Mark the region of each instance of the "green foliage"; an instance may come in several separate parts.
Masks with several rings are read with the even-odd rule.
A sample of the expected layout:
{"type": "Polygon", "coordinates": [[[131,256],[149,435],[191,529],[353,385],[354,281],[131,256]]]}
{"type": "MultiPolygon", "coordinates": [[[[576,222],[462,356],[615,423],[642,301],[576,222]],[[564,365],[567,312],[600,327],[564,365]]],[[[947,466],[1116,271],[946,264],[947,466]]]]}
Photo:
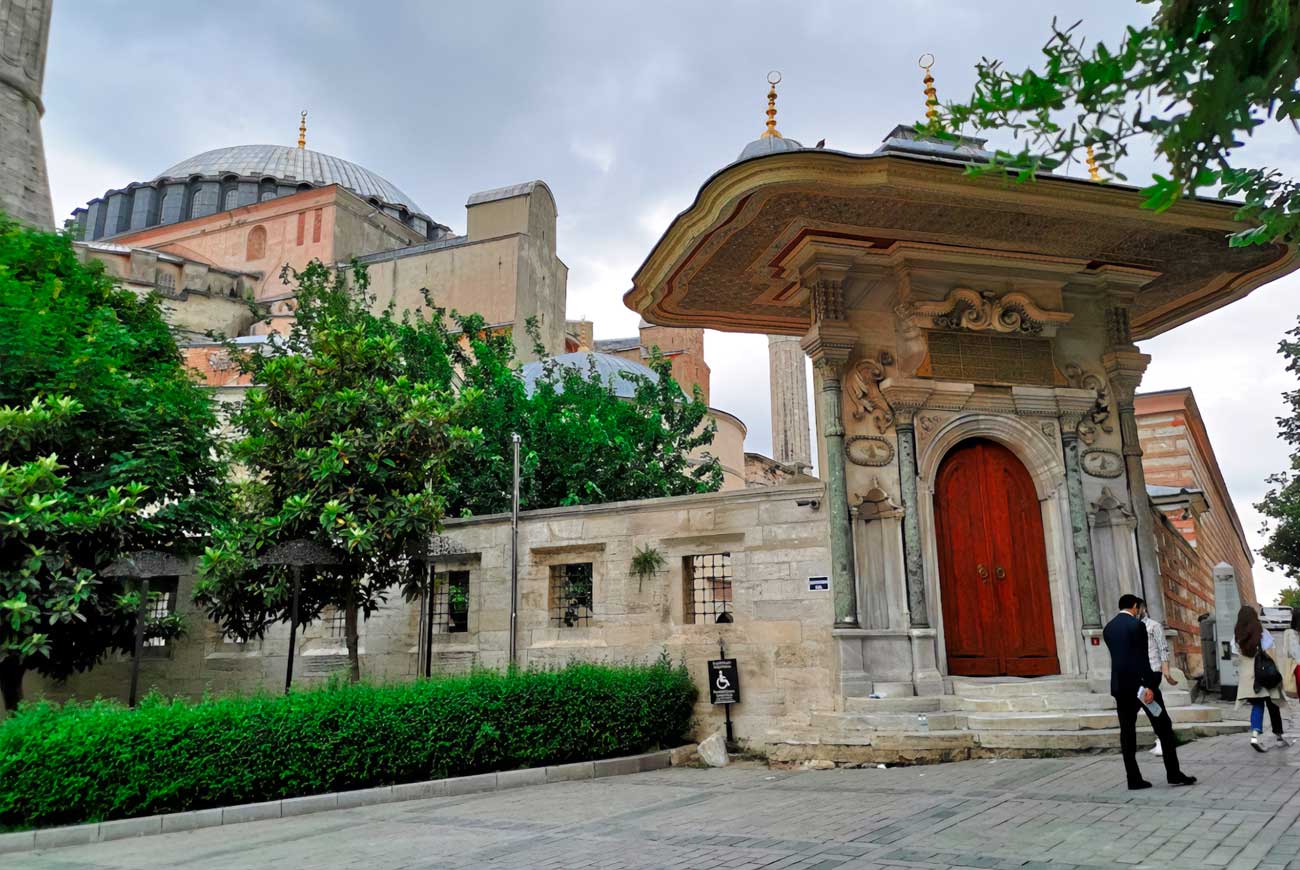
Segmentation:
{"type": "Polygon", "coordinates": [[[561,366],[546,358],[533,395],[527,395],[513,355],[513,342],[508,334],[488,332],[481,317],[452,314],[446,337],[447,354],[466,385],[483,393],[468,419],[485,434],[482,441],[459,453],[449,503],[453,515],[479,515],[509,511],[512,491],[511,433],[521,434],[521,505],[526,509],[643,499],[716,491],[722,484],[722,469],[715,457],[694,463],[688,455],[711,444],[716,430],[698,390],[688,399],[671,376],[671,364],[656,351],[647,362],[658,378],[628,376],[635,384],[635,396],[623,400],[591,370],[561,366]]]}
{"type": "Polygon", "coordinates": [[[680,743],[687,737],[697,691],[685,669],[662,661],[652,666],[603,666],[576,664],[559,671],[477,675],[386,686],[341,685],[283,696],[234,697],[195,703],[148,697],[135,712],[105,701],[65,705],[29,704],[0,728],[0,828],[47,826],[165,813],[516,768],[549,765],[637,753],[680,743]]]}
{"type": "MultiPolygon", "coordinates": [[[[1300,11],[1292,0],[1138,0],[1156,7],[1150,24],[1128,30],[1118,46],[1088,44],[1076,25],[1062,30],[1054,21],[1041,66],[1011,73],[997,60],[984,59],[977,67],[978,80],[969,101],[945,106],[940,119],[948,131],[970,124],[983,129],[1010,129],[1025,142],[1019,153],[999,152],[990,165],[974,168],[974,172],[1011,172],[1021,182],[1077,156],[1080,150],[1093,145],[1097,161],[1113,178],[1125,179],[1116,167],[1134,139],[1147,136],[1171,170],[1168,177],[1157,174],[1144,190],[1144,207],[1163,211],[1184,196],[1219,185],[1222,195],[1244,199],[1238,216],[1259,224],[1234,235],[1233,244],[1300,241],[1300,186],[1277,169],[1234,166],[1235,153],[1258,128],[1267,123],[1293,125],[1300,117],[1300,11]]],[[[937,125],[921,128],[942,135],[937,125]]]]}
{"type": "MultiPolygon", "coordinates": [[[[31,669],[55,678],[91,667],[109,651],[132,649],[136,593],[97,573],[121,553],[141,549],[185,550],[187,542],[201,542],[218,507],[226,469],[215,454],[212,434],[218,424],[207,394],[191,380],[156,298],[143,298],[116,285],[98,265],[83,265],[67,236],[28,229],[0,215],[0,615],[0,683],[8,706],[16,702],[23,672],[31,669]]],[[[147,626],[147,635],[175,634],[175,620],[147,626]]]]}
{"type": "Polygon", "coordinates": [[[245,472],[218,541],[200,558],[195,598],[229,634],[242,638],[260,637],[271,623],[290,619],[289,569],[258,565],[258,556],[277,543],[305,537],[337,552],[339,564],[305,571],[299,619],[309,623],[330,605],[345,613],[352,680],[358,679],[357,614],[368,615],[385,600],[388,588],[407,580],[409,556],[441,525],[449,486],[448,463],[453,449],[476,440],[478,434],[459,425],[479,393],[468,387],[454,396],[442,327],[418,318],[394,318],[391,307],[375,315],[364,268],[356,267],[350,279],[315,261],[299,272],[286,268],[284,280],[296,282],[295,320],[288,335],[274,338],[256,352],[228,345],[240,368],[256,385],[231,415],[232,455],[245,472]]]}
{"type": "Polygon", "coordinates": [[[638,591],[640,591],[645,579],[650,578],[664,568],[666,561],[661,552],[656,548],[648,544],[635,550],[631,561],[631,573],[638,578],[638,591]]]}
{"type": "Polygon", "coordinates": [[[1282,589],[1279,595],[1278,604],[1282,606],[1287,606],[1296,609],[1300,609],[1300,586],[1293,586],[1282,589]]]}
{"type": "MultiPolygon", "coordinates": [[[[1282,571],[1291,581],[1300,581],[1300,387],[1282,395],[1289,408],[1289,414],[1277,419],[1281,439],[1293,448],[1290,471],[1278,473],[1268,478],[1270,489],[1255,507],[1266,519],[1264,533],[1268,535],[1268,543],[1259,551],[1271,568],[1282,571]]],[[[1288,337],[1280,342],[1278,351],[1286,361],[1286,370],[1300,380],[1300,325],[1286,333],[1288,337]]],[[[1295,596],[1300,599],[1300,589],[1291,589],[1295,596]]]]}

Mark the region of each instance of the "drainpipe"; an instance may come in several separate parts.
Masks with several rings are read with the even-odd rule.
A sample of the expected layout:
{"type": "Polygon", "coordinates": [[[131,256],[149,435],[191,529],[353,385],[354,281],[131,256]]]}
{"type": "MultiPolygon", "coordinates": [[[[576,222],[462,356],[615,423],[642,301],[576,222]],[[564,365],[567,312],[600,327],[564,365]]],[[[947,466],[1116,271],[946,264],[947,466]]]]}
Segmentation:
{"type": "Polygon", "coordinates": [[[520,448],[521,438],[518,433],[512,433],[511,437],[513,448],[513,486],[511,532],[510,616],[509,623],[509,665],[513,668],[517,663],[517,617],[518,595],[518,536],[520,477],[520,448]]]}

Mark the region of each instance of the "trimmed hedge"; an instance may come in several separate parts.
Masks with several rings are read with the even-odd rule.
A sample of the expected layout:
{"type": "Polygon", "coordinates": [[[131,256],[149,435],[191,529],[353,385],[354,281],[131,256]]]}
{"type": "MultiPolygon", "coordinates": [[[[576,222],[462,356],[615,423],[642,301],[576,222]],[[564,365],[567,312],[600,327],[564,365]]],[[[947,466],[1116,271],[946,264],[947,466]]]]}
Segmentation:
{"type": "Polygon", "coordinates": [[[125,818],[510,769],[532,767],[638,753],[685,742],[697,691],[685,669],[662,662],[652,665],[614,666],[574,664],[561,670],[479,674],[390,685],[335,685],[285,696],[260,695],[188,702],[149,697],[134,711],[109,701],[29,704],[0,726],[0,829],[39,827],[125,818]]]}

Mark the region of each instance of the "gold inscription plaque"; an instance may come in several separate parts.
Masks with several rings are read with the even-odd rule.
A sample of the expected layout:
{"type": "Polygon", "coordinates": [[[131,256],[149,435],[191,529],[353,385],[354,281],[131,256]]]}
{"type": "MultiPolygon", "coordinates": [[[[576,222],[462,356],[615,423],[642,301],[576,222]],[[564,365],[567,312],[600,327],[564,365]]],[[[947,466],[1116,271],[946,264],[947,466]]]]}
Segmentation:
{"type": "Polygon", "coordinates": [[[1050,340],[1045,339],[962,332],[928,331],[931,373],[933,377],[978,383],[1042,385],[1051,386],[1055,381],[1050,340]]]}

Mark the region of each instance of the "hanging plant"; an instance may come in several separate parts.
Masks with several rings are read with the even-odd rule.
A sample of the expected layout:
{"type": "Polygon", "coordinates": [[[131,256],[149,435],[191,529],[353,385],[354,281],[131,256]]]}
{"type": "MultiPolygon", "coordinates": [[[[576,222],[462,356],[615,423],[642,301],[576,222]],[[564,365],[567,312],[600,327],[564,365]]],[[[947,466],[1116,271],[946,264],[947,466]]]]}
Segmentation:
{"type": "Polygon", "coordinates": [[[647,544],[643,547],[635,551],[631,561],[631,571],[638,579],[638,593],[642,592],[644,580],[648,577],[652,577],[665,567],[667,561],[659,550],[647,544]]]}

